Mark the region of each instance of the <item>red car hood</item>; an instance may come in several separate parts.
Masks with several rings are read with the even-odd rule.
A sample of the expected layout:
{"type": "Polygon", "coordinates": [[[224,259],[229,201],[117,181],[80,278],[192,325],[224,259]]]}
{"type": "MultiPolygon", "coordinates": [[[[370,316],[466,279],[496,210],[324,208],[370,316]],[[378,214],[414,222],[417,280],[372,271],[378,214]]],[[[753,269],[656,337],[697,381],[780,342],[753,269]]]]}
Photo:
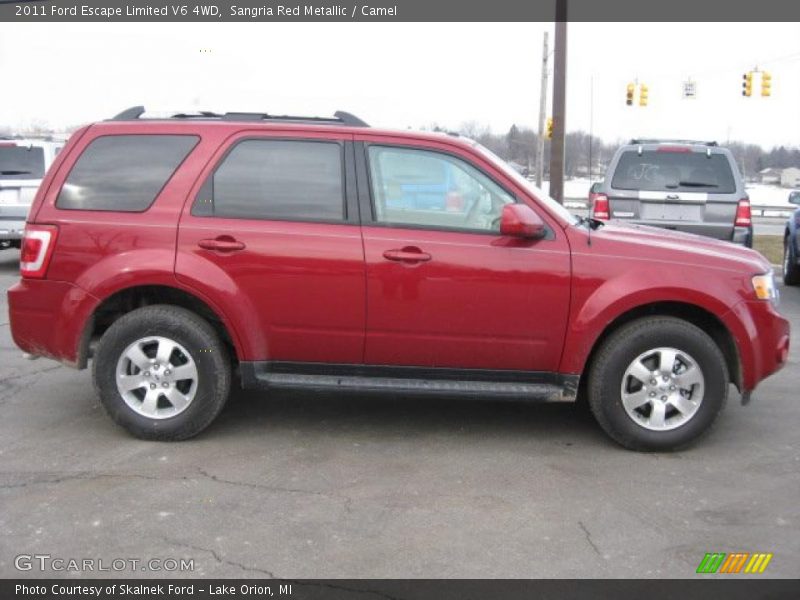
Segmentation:
{"type": "Polygon", "coordinates": [[[720,268],[740,271],[744,269],[753,273],[765,272],[772,269],[771,264],[759,253],[751,249],[735,244],[698,235],[619,221],[610,221],[591,232],[592,242],[598,241],[598,251],[601,244],[609,254],[623,254],[627,256],[720,268]]]}

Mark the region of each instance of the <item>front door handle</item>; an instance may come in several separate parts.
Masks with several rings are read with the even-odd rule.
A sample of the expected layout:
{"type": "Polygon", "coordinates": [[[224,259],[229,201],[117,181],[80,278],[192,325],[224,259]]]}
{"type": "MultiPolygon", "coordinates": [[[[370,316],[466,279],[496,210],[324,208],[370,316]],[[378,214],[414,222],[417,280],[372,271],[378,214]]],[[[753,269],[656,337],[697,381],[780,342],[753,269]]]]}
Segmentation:
{"type": "Polygon", "coordinates": [[[413,264],[424,262],[431,260],[432,256],[416,247],[412,246],[408,246],[401,249],[391,249],[383,252],[383,257],[388,260],[413,264]]]}
{"type": "Polygon", "coordinates": [[[230,252],[243,250],[246,247],[244,243],[234,239],[230,236],[219,236],[218,238],[212,239],[203,239],[198,242],[198,246],[203,249],[221,252],[230,252]]]}

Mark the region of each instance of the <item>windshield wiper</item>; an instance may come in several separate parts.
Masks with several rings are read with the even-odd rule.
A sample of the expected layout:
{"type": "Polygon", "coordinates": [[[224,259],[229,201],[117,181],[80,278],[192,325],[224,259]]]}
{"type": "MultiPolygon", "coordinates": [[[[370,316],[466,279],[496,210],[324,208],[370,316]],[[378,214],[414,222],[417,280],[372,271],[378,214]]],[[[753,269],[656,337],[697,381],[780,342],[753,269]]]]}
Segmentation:
{"type": "Polygon", "coordinates": [[[2,170],[1,172],[0,170],[0,175],[13,175],[30,174],[33,172],[26,170],[2,170]]]}
{"type": "Polygon", "coordinates": [[[686,187],[711,187],[716,188],[720,185],[714,184],[701,182],[685,181],[680,181],[678,185],[686,187]]]}

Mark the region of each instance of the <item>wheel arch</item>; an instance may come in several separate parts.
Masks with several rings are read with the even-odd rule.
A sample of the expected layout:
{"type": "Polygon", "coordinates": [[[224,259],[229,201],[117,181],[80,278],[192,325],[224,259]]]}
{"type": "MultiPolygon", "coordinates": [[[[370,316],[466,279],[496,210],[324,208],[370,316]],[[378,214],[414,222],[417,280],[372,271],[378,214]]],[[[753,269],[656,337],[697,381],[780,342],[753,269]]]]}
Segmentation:
{"type": "Polygon", "coordinates": [[[78,357],[78,368],[85,368],[92,353],[94,340],[98,339],[119,317],[135,309],[155,304],[173,305],[188,309],[207,320],[231,351],[231,355],[238,360],[241,356],[241,342],[234,328],[223,312],[196,293],[179,287],[161,284],[144,284],[119,289],[108,295],[98,303],[87,320],[79,340],[78,357]]]}
{"type": "Polygon", "coordinates": [[[693,304],[673,301],[665,301],[639,305],[620,314],[605,327],[595,341],[586,360],[581,378],[582,384],[587,380],[586,376],[599,350],[610,336],[624,325],[640,318],[660,316],[669,316],[681,319],[695,325],[708,334],[719,348],[725,359],[731,380],[740,392],[743,388],[741,362],[739,351],[734,336],[726,326],[716,315],[701,307],[693,304]]]}

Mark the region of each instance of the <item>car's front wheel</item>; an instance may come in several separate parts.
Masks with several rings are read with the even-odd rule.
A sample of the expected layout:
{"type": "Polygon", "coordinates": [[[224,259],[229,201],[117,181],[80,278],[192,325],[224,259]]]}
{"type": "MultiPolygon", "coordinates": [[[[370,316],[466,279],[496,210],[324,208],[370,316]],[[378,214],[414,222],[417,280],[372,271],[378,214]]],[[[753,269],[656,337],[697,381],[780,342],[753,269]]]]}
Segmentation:
{"type": "Polygon", "coordinates": [[[648,317],[628,323],[610,336],[598,351],[589,372],[588,396],[591,409],[602,428],[617,442],[629,449],[653,451],[673,450],[687,445],[709,429],[726,401],[729,382],[728,370],[724,357],[715,342],[703,331],[689,322],[674,317],[648,317]]]}
{"type": "Polygon", "coordinates": [[[784,240],[783,269],[783,278],[786,285],[794,286],[800,284],[800,268],[797,264],[797,258],[794,249],[791,236],[787,235],[784,240]]]}
{"type": "Polygon", "coordinates": [[[206,428],[221,411],[229,395],[231,374],[227,350],[210,324],[194,313],[179,307],[164,305],[153,305],[132,311],[114,322],[103,335],[94,353],[93,366],[94,384],[103,405],[114,421],[139,438],[154,440],[182,440],[196,435],[206,428]]]}

